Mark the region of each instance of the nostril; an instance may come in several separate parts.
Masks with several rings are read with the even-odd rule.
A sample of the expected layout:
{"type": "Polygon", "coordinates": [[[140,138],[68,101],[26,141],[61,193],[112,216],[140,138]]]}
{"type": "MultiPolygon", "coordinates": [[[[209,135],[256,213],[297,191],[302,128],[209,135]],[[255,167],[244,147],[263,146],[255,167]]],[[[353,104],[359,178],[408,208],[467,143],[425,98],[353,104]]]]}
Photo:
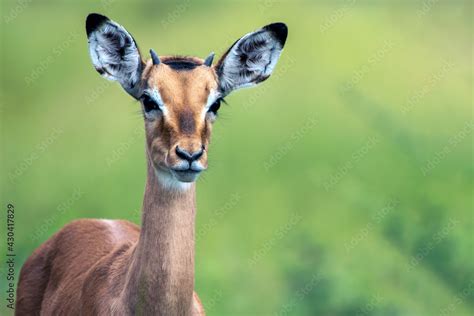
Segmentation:
{"type": "Polygon", "coordinates": [[[192,154],[178,146],[176,148],[176,153],[179,158],[189,161],[193,161],[198,159],[203,155],[203,151],[202,147],[199,151],[192,153],[192,154]]]}
{"type": "Polygon", "coordinates": [[[182,149],[178,146],[176,148],[176,153],[179,158],[186,160],[191,160],[192,156],[186,151],[182,149]]]}
{"type": "Polygon", "coordinates": [[[203,151],[202,147],[198,152],[195,152],[192,156],[192,160],[197,160],[202,156],[204,151],[203,151]]]}

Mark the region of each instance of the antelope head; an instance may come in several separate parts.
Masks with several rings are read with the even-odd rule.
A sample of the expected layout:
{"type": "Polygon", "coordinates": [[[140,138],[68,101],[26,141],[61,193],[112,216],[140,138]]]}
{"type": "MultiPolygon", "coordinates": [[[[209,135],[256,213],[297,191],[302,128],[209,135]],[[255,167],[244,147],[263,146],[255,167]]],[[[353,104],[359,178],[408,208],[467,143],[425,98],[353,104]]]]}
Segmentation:
{"type": "Polygon", "coordinates": [[[154,50],[150,50],[151,59],[144,60],[133,37],[124,27],[102,15],[92,13],[87,17],[86,26],[90,56],[95,69],[105,78],[119,82],[126,92],[141,103],[145,125],[146,142],[148,159],[158,175],[158,179],[176,187],[181,187],[188,183],[195,181],[200,173],[208,168],[208,150],[213,123],[217,117],[221,102],[232,91],[240,88],[253,86],[267,79],[271,74],[279,58],[287,37],[287,26],[282,23],[273,23],[242,37],[234,43],[217,63],[213,66],[213,52],[204,60],[193,57],[158,56],[154,50]]]}

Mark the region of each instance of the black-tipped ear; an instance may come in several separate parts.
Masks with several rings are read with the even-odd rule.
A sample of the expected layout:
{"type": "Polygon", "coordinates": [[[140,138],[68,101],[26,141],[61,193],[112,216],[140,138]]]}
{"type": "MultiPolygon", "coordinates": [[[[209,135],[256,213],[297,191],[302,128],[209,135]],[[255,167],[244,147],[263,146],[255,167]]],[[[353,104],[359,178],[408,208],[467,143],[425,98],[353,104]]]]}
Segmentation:
{"type": "Polygon", "coordinates": [[[135,41],[129,32],[119,24],[100,14],[92,13],[87,16],[86,23],[86,29],[89,45],[89,51],[92,62],[96,70],[104,77],[110,80],[118,81],[127,92],[135,98],[139,98],[140,81],[141,75],[144,65],[135,41]]]}
{"type": "Polygon", "coordinates": [[[279,42],[282,47],[285,45],[288,33],[288,30],[287,25],[281,22],[277,22],[268,25],[263,28],[265,30],[269,31],[274,35],[275,39],[279,41],[279,42]]]}
{"type": "Polygon", "coordinates": [[[110,19],[105,16],[96,13],[92,13],[87,16],[86,21],[86,32],[88,37],[90,36],[89,35],[103,24],[108,21],[110,21],[110,19]]]}
{"type": "Polygon", "coordinates": [[[288,32],[287,26],[283,23],[280,22],[267,25],[260,29],[244,36],[233,44],[216,65],[216,71],[219,77],[219,86],[222,94],[226,95],[232,91],[240,88],[252,86],[266,80],[271,74],[279,58],[285,44],[288,32]]]}

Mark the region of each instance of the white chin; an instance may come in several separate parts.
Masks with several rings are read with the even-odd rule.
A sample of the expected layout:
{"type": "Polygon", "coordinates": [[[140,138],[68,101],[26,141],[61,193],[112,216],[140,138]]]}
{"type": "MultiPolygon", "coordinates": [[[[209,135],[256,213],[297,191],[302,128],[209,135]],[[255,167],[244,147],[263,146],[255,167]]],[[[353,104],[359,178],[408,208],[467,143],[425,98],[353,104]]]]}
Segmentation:
{"type": "Polygon", "coordinates": [[[200,173],[198,172],[177,172],[173,171],[172,173],[176,180],[180,182],[187,183],[191,183],[195,181],[198,177],[200,173]]]}
{"type": "Polygon", "coordinates": [[[186,190],[190,188],[192,184],[196,179],[198,175],[196,174],[193,178],[188,176],[185,177],[177,175],[173,172],[169,171],[155,170],[157,175],[158,181],[161,185],[169,189],[180,191],[186,190]]]}

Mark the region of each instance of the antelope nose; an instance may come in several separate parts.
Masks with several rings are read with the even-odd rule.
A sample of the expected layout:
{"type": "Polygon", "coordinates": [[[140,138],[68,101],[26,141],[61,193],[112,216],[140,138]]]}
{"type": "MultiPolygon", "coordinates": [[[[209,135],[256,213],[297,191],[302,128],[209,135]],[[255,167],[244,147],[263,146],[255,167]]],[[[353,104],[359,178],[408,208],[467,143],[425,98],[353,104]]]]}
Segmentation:
{"type": "Polygon", "coordinates": [[[191,153],[177,146],[176,149],[176,153],[179,158],[186,160],[191,163],[192,162],[199,159],[203,154],[204,151],[202,146],[198,151],[191,153]]]}

